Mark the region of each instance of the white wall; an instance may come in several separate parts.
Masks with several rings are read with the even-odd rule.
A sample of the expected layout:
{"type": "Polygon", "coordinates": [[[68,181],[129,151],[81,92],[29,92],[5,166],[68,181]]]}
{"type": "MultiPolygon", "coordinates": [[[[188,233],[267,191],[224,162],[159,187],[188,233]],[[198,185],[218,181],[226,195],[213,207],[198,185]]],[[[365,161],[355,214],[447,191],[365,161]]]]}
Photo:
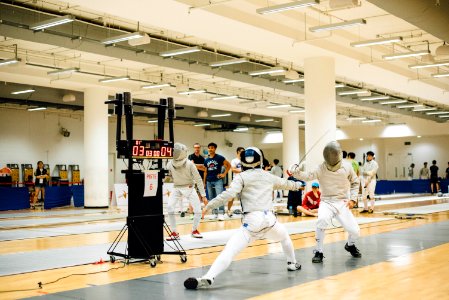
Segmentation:
{"type": "Polygon", "coordinates": [[[26,163],[31,163],[35,169],[38,161],[41,160],[45,163],[50,164],[51,171],[53,176],[58,176],[54,172],[55,164],[65,164],[67,165],[76,164],[80,165],[82,177],[83,163],[83,122],[80,116],[60,116],[42,111],[29,112],[25,110],[6,109],[0,108],[0,167],[4,166],[8,163],[15,163],[19,164],[26,163]],[[63,137],[59,132],[60,127],[64,127],[71,132],[70,137],[63,137]]]}
{"type": "Polygon", "coordinates": [[[361,161],[364,153],[371,150],[376,153],[376,160],[379,165],[379,172],[378,174],[380,179],[405,179],[402,175],[403,168],[407,169],[412,162],[415,163],[414,178],[418,178],[419,170],[426,160],[429,168],[432,160],[436,160],[439,167],[439,176],[444,176],[449,158],[449,135],[443,135],[432,137],[409,137],[377,139],[351,140],[344,140],[340,141],[343,149],[347,151],[356,153],[356,160],[361,161]],[[395,178],[394,168],[398,166],[398,178],[395,178]],[[411,143],[411,145],[403,145],[406,141],[411,143]]]}

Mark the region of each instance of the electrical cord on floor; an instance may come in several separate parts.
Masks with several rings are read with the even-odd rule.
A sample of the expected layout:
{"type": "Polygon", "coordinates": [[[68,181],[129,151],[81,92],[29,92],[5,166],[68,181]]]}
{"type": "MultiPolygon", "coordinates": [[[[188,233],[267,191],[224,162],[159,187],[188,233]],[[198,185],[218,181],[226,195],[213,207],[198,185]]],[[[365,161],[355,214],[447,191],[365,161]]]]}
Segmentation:
{"type": "MultiPolygon", "coordinates": [[[[30,291],[42,289],[44,285],[52,284],[72,276],[80,276],[89,275],[108,272],[112,270],[124,268],[127,264],[123,261],[123,266],[112,268],[105,270],[93,272],[85,273],[77,273],[71,274],[58,278],[54,281],[43,283],[38,281],[38,288],[34,288],[17,290],[0,290],[0,293],[30,291]]],[[[401,220],[393,223],[382,224],[371,226],[369,228],[386,226],[393,225],[410,221],[411,220],[401,220]]],[[[192,256],[196,256],[200,255],[218,253],[223,250],[216,250],[218,251],[213,251],[197,253],[192,254],[186,253],[187,255],[192,256]]],[[[264,246],[277,243],[279,242],[268,242],[261,244],[248,246],[247,248],[251,248],[260,246],[264,246]]],[[[293,241],[309,238],[314,236],[314,233],[309,235],[290,239],[293,241]]],[[[340,233],[345,230],[339,230],[341,231],[335,231],[327,234],[333,234],[340,233]]],[[[175,249],[170,246],[167,242],[165,242],[170,248],[175,249]]],[[[219,245],[217,246],[211,246],[214,247],[219,247],[224,245],[219,245]]]]}
{"type": "Polygon", "coordinates": [[[43,288],[43,286],[55,283],[59,281],[67,278],[73,276],[80,276],[96,274],[109,272],[109,271],[123,268],[127,265],[125,264],[127,263],[123,262],[123,266],[111,268],[105,270],[93,272],[83,273],[77,273],[71,274],[58,278],[55,280],[48,282],[42,283],[44,282],[39,282],[37,283],[38,287],[37,288],[33,288],[16,290],[0,290],[0,293],[19,292],[29,291],[38,290],[43,288]]]}

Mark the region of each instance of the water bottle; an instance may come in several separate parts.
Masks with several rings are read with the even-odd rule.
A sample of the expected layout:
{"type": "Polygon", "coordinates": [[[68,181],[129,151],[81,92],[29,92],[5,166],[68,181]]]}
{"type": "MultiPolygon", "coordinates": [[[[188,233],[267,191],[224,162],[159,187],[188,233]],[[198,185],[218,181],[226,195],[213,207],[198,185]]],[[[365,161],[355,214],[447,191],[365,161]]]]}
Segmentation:
{"type": "Polygon", "coordinates": [[[289,206],[289,215],[293,215],[293,210],[292,206],[289,206]]]}

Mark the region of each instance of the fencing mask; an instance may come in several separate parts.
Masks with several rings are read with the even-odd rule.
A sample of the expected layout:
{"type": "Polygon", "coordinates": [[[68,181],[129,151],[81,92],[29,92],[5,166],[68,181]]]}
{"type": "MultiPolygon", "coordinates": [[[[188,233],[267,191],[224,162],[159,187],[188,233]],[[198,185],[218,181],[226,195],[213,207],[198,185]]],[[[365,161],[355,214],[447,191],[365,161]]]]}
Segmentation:
{"type": "Polygon", "coordinates": [[[183,165],[186,162],[187,158],[187,146],[186,146],[183,144],[179,143],[175,143],[174,145],[173,154],[173,166],[175,167],[179,167],[183,165]]]}
{"type": "Polygon", "coordinates": [[[263,168],[263,156],[261,152],[258,148],[254,147],[249,147],[240,153],[241,163],[244,170],[250,169],[258,167],[263,168]]]}
{"type": "Polygon", "coordinates": [[[335,141],[333,141],[328,143],[325,147],[323,151],[323,155],[326,165],[327,169],[333,172],[337,171],[340,168],[342,159],[342,152],[341,147],[339,143],[335,141]]]}

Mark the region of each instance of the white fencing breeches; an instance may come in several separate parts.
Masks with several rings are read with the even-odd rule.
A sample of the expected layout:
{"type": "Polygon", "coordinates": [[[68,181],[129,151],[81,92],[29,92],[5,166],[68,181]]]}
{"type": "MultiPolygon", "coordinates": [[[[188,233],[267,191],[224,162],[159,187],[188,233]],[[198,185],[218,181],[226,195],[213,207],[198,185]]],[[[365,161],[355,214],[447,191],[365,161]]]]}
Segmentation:
{"type": "Polygon", "coordinates": [[[318,211],[318,216],[316,234],[316,239],[317,243],[315,251],[319,252],[323,252],[324,233],[326,229],[333,225],[332,222],[332,218],[336,218],[343,227],[348,233],[348,245],[353,245],[360,234],[360,230],[359,226],[356,221],[354,216],[348,207],[347,207],[345,202],[341,200],[337,201],[329,201],[321,200],[320,205],[318,211]]]}
{"type": "Polygon", "coordinates": [[[243,225],[234,233],[227,243],[224,249],[214,262],[204,278],[213,279],[228,268],[234,257],[252,242],[258,239],[266,238],[275,241],[281,242],[282,248],[288,262],[296,263],[293,245],[289,235],[285,227],[276,220],[276,218],[272,212],[251,212],[243,217],[242,221],[243,225]]]}
{"type": "Polygon", "coordinates": [[[374,208],[375,198],[375,192],[376,182],[377,182],[375,178],[372,179],[372,180],[367,183],[366,181],[368,180],[364,179],[363,181],[362,192],[362,196],[364,204],[364,209],[368,209],[368,196],[370,200],[370,205],[373,209],[374,208]],[[365,187],[366,184],[366,189],[365,187]]]}
{"type": "Polygon", "coordinates": [[[201,214],[202,214],[200,201],[196,192],[193,187],[184,187],[180,188],[174,188],[172,193],[168,201],[168,205],[167,210],[171,229],[173,232],[177,232],[176,228],[175,209],[176,204],[180,202],[186,197],[191,205],[192,205],[194,214],[193,227],[192,231],[195,231],[197,228],[201,219],[201,214]]]}

